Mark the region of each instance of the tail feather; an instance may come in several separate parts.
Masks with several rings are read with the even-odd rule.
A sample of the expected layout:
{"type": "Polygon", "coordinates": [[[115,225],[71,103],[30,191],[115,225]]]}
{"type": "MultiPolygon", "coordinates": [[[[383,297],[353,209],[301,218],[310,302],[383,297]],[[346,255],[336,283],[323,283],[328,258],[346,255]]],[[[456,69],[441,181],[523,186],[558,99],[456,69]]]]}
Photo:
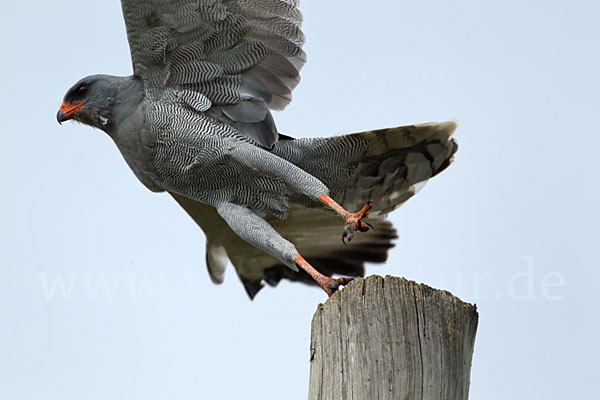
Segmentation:
{"type": "Polygon", "coordinates": [[[367,200],[373,200],[373,208],[369,215],[385,215],[397,208],[416,193],[428,179],[438,174],[452,162],[452,157],[457,149],[457,144],[451,137],[456,127],[456,122],[449,121],[440,123],[431,123],[376,130],[329,138],[307,139],[280,142],[275,148],[275,152],[317,177],[331,189],[331,196],[349,210],[359,209],[367,200]]]}
{"type": "MultiPolygon", "coordinates": [[[[343,220],[332,214],[324,213],[325,209],[316,208],[313,202],[293,205],[286,220],[268,216],[267,221],[283,236],[295,244],[299,252],[318,270],[327,275],[339,274],[347,276],[363,276],[365,262],[383,263],[397,233],[384,215],[394,210],[415,194],[425,182],[445,169],[451,162],[458,145],[451,137],[456,125],[453,121],[408,126],[358,133],[330,138],[287,140],[279,140],[272,151],[317,177],[330,188],[332,197],[349,210],[359,209],[368,200],[373,200],[373,208],[369,214],[369,221],[376,229],[366,235],[357,235],[350,246],[344,247],[338,237],[343,228],[343,220]]],[[[216,284],[223,281],[227,258],[233,264],[250,297],[254,297],[266,283],[275,286],[282,278],[311,284],[315,281],[303,271],[293,271],[271,256],[245,242],[235,234],[213,208],[176,194],[171,194],[205,232],[207,237],[207,264],[211,278],[216,284]]]]}
{"type": "Polygon", "coordinates": [[[354,208],[359,207],[370,199],[374,200],[374,209],[371,214],[387,214],[394,210],[415,194],[426,182],[430,178],[436,175],[451,163],[452,157],[457,149],[456,142],[450,138],[457,124],[451,122],[437,124],[428,124],[366,132],[357,134],[369,141],[369,149],[359,161],[348,183],[349,190],[345,191],[346,196],[339,201],[354,208]]]}

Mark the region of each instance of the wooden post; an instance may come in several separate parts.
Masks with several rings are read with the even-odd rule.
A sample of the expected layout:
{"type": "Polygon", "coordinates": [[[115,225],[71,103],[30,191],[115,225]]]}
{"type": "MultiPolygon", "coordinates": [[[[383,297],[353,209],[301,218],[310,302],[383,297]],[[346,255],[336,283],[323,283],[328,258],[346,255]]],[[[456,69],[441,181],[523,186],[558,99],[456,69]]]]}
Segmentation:
{"type": "Polygon", "coordinates": [[[369,399],[421,399],[460,400],[468,398],[470,370],[478,318],[476,307],[463,302],[448,292],[434,289],[402,278],[372,276],[365,279],[356,279],[340,292],[335,294],[325,304],[319,305],[312,322],[309,400],[369,399]]]}

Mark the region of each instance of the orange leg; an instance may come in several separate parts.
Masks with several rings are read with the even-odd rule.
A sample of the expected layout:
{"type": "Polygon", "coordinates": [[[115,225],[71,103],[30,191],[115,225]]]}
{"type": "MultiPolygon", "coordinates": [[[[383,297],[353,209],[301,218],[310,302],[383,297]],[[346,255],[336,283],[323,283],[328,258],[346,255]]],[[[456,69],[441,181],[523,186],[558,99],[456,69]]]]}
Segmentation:
{"type": "Polygon", "coordinates": [[[339,287],[347,284],[354,279],[344,277],[336,279],[331,278],[324,275],[320,273],[313,267],[298,253],[295,259],[294,258],[295,263],[307,272],[321,287],[328,295],[330,297],[337,291],[339,287]]]}
{"type": "Polygon", "coordinates": [[[351,242],[355,231],[365,232],[368,231],[371,226],[367,223],[361,220],[366,217],[368,212],[372,207],[372,201],[368,201],[361,210],[355,213],[351,213],[346,210],[339,204],[330,197],[326,195],[319,196],[319,200],[337,212],[344,220],[346,224],[342,236],[342,242],[346,245],[346,240],[351,242]]]}

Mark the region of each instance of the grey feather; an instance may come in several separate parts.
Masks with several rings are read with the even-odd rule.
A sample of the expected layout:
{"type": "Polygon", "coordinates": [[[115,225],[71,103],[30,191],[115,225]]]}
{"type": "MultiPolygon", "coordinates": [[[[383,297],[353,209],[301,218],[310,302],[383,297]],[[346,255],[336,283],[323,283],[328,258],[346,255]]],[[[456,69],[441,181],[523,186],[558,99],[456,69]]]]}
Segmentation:
{"type": "Polygon", "coordinates": [[[207,115],[231,126],[250,138],[256,143],[264,148],[271,149],[278,140],[279,136],[272,116],[264,100],[257,98],[250,98],[252,99],[243,100],[239,103],[230,105],[216,106],[207,111],[207,115]]]}
{"type": "Polygon", "coordinates": [[[198,112],[213,106],[217,109],[211,114],[221,122],[230,124],[242,134],[246,135],[259,145],[270,149],[278,139],[278,134],[268,108],[283,109],[291,100],[291,92],[300,80],[299,72],[305,62],[305,55],[301,48],[304,42],[304,36],[300,29],[302,19],[296,2],[277,0],[246,1],[242,0],[222,1],[218,0],[182,1],[171,3],[159,1],[123,0],[122,4],[133,61],[135,75],[144,79],[149,99],[162,98],[164,88],[174,88],[197,92],[209,101],[210,106],[194,107],[198,112]]]}
{"type": "Polygon", "coordinates": [[[432,123],[377,130],[329,138],[303,139],[279,142],[273,149],[274,153],[288,160],[304,170],[319,178],[331,191],[332,197],[336,199],[347,209],[358,209],[370,199],[375,200],[370,215],[386,215],[397,208],[416,193],[427,181],[449,165],[457,148],[456,143],[451,137],[457,125],[453,121],[439,123],[432,123]]]}
{"type": "MultiPolygon", "coordinates": [[[[134,67],[135,74],[143,78],[149,88],[187,85],[206,94],[206,82],[212,82],[239,96],[225,100],[229,103],[239,102],[242,98],[239,93],[243,73],[261,82],[266,90],[262,95],[270,108],[281,109],[289,103],[292,91],[299,81],[299,72],[305,62],[305,55],[302,49],[304,37],[300,29],[302,18],[297,6],[297,2],[277,0],[232,0],[228,1],[212,0],[165,2],[157,0],[123,0],[122,4],[134,67]]],[[[222,104],[223,99],[210,97],[215,104],[222,104]]]]}
{"type": "Polygon", "coordinates": [[[215,245],[212,241],[207,241],[206,248],[206,260],[208,272],[211,279],[213,283],[217,284],[221,284],[224,280],[224,276],[228,261],[227,254],[225,248],[221,245],[215,245]]]}
{"type": "MultiPolygon", "coordinates": [[[[393,245],[392,240],[396,238],[396,232],[389,221],[383,218],[372,218],[368,221],[376,228],[368,235],[357,236],[350,246],[343,246],[339,240],[339,233],[343,227],[343,222],[335,216],[318,209],[298,206],[291,208],[287,219],[267,218],[267,220],[278,233],[294,243],[297,249],[315,268],[327,275],[342,274],[348,276],[364,276],[364,262],[382,263],[386,261],[388,251],[393,245]]],[[[293,271],[277,259],[242,240],[218,214],[214,208],[176,194],[170,193],[174,198],[201,228],[207,236],[207,250],[222,246],[249,294],[252,298],[258,292],[249,290],[249,285],[255,289],[262,286],[262,281],[275,286],[282,278],[314,285],[312,278],[303,271],[293,271]]],[[[212,262],[208,270],[213,271],[212,262]]]]}
{"type": "MultiPolygon", "coordinates": [[[[414,125],[329,138],[305,139],[278,142],[272,151],[289,160],[317,177],[331,188],[331,196],[350,209],[356,205],[362,205],[369,198],[376,199],[369,221],[376,229],[367,234],[355,237],[351,246],[344,247],[338,239],[344,223],[336,216],[314,203],[301,201],[289,210],[286,219],[267,217],[266,221],[282,236],[294,244],[297,250],[320,271],[328,275],[341,274],[348,276],[364,275],[364,262],[384,263],[396,232],[384,215],[398,207],[415,194],[419,187],[448,163],[456,150],[455,142],[450,138],[456,126],[452,121],[447,123],[414,125]],[[407,172],[413,169],[422,173],[407,172]]],[[[229,258],[247,289],[250,282],[255,289],[262,281],[275,286],[282,278],[311,284],[315,282],[303,271],[293,272],[278,260],[244,241],[218,216],[213,208],[172,193],[175,198],[211,239],[223,244],[229,258]]]]}
{"type": "Polygon", "coordinates": [[[365,262],[384,262],[396,232],[384,217],[416,193],[428,179],[444,170],[451,162],[457,147],[451,136],[456,126],[453,122],[413,125],[328,138],[292,140],[278,133],[269,109],[281,109],[289,103],[305,58],[302,48],[304,37],[300,29],[301,17],[295,0],[181,0],[172,2],[132,0],[122,0],[134,71],[133,77],[91,76],[80,81],[67,92],[64,102],[72,108],[57,114],[58,122],[73,119],[98,128],[109,134],[135,175],[151,191],[168,191],[201,227],[207,235],[206,262],[212,282],[222,283],[228,260],[233,264],[250,297],[254,297],[266,282],[274,286],[282,279],[309,282],[308,273],[298,270],[296,262],[299,253],[325,274],[363,275],[365,262]],[[344,247],[338,237],[345,222],[318,200],[327,194],[350,210],[360,209],[369,199],[374,201],[368,218],[376,230],[366,235],[357,235],[350,246],[344,247]]]}

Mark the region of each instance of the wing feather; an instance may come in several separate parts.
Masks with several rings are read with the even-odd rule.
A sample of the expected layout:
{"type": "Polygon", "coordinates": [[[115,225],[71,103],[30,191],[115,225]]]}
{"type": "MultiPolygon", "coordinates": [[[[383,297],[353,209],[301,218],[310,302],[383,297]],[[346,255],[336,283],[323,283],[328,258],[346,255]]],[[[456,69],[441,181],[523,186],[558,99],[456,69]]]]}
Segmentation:
{"type": "MultiPolygon", "coordinates": [[[[295,206],[289,210],[288,218],[284,220],[268,216],[267,220],[279,234],[294,243],[299,252],[318,270],[327,275],[363,276],[365,262],[383,263],[386,259],[388,250],[393,246],[392,240],[396,238],[396,232],[389,221],[382,217],[368,219],[375,229],[367,235],[357,235],[353,240],[351,246],[344,246],[339,238],[343,228],[343,219],[319,209],[295,206]]],[[[294,271],[282,264],[276,259],[244,241],[232,231],[223,219],[219,216],[214,208],[176,194],[170,193],[174,198],[203,230],[207,238],[207,266],[212,280],[216,283],[222,283],[227,258],[230,260],[250,297],[254,297],[264,282],[275,286],[282,278],[314,285],[314,281],[304,270],[294,271]]]]}
{"type": "Polygon", "coordinates": [[[283,109],[291,100],[291,92],[301,79],[299,73],[306,59],[303,49],[304,36],[301,30],[302,17],[295,0],[186,0],[172,1],[150,0],[122,0],[122,4],[135,74],[144,79],[147,86],[153,89],[171,87],[197,90],[208,96],[215,105],[236,104],[248,93],[239,91],[242,86],[252,87],[251,95],[262,97],[270,109],[283,109]],[[227,92],[227,97],[218,95],[227,92]]]}
{"type": "Polygon", "coordinates": [[[210,101],[209,109],[213,109],[209,115],[235,128],[261,146],[271,149],[280,137],[269,109],[280,110],[290,104],[292,91],[300,81],[300,71],[307,59],[303,50],[304,36],[301,30],[302,17],[296,0],[121,0],[135,75],[144,80],[147,94],[150,100],[161,100],[169,89],[195,91],[210,101]],[[252,115],[244,114],[251,109],[252,115]],[[257,120],[256,115],[264,116],[257,120]]]}

